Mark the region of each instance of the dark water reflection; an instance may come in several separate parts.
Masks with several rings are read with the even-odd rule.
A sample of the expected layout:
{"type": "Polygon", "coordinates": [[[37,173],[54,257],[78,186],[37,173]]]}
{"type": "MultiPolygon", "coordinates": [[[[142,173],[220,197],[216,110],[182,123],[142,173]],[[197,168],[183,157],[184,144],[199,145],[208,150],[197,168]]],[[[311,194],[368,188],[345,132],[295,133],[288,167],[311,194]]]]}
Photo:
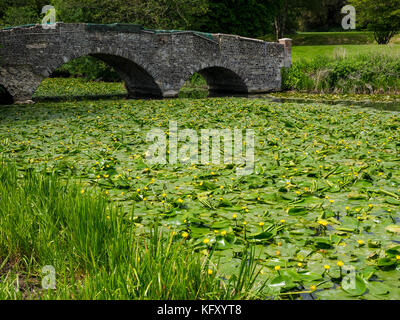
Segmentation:
{"type": "MultiPolygon", "coordinates": [[[[400,111],[400,102],[384,102],[362,101],[330,100],[328,94],[325,99],[308,99],[276,97],[266,94],[235,94],[224,92],[210,92],[204,88],[185,88],[180,91],[178,98],[199,99],[221,97],[235,97],[253,99],[258,99],[280,103],[297,103],[301,104],[318,103],[332,105],[357,106],[362,107],[373,108],[378,110],[395,111],[400,111]]],[[[43,97],[39,96],[34,98],[34,102],[52,102],[73,101],[96,100],[117,100],[126,98],[126,94],[107,94],[103,95],[93,95],[65,96],[64,95],[58,96],[49,96],[43,97]]],[[[7,98],[0,95],[0,104],[10,105],[10,102],[7,98]]],[[[151,99],[155,98],[143,98],[144,100],[151,99]]],[[[161,98],[156,98],[157,100],[161,98]]]]}
{"type": "MultiPolygon", "coordinates": [[[[268,96],[264,97],[274,102],[285,103],[319,103],[331,105],[335,105],[356,106],[372,108],[379,110],[396,111],[400,111],[400,102],[379,102],[363,101],[329,100],[318,100],[306,99],[284,98],[279,98],[268,96]]],[[[261,98],[261,96],[254,96],[254,98],[261,98]]],[[[253,95],[248,97],[253,99],[253,95]]]]}
{"type": "Polygon", "coordinates": [[[361,101],[337,100],[329,100],[329,96],[325,99],[321,99],[315,100],[311,99],[289,98],[275,97],[265,94],[240,94],[214,93],[209,94],[207,90],[198,88],[200,89],[196,89],[182,90],[179,95],[180,98],[188,98],[197,99],[211,97],[239,97],[253,99],[262,99],[267,100],[272,102],[283,103],[298,103],[302,104],[307,103],[318,103],[332,105],[358,106],[363,107],[373,108],[379,110],[396,111],[400,111],[400,102],[383,102],[361,101]]]}

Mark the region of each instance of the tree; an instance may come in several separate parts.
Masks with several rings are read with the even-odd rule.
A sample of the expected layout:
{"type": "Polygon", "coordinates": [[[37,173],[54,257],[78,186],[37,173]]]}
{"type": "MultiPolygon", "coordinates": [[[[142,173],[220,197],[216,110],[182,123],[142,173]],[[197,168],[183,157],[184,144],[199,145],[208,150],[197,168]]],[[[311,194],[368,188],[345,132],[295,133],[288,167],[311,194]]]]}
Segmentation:
{"type": "Polygon", "coordinates": [[[40,16],[41,8],[45,5],[48,0],[0,0],[0,25],[5,26],[14,26],[26,24],[40,23],[40,16]]]}
{"type": "Polygon", "coordinates": [[[104,0],[88,0],[84,1],[78,0],[53,0],[52,4],[56,7],[58,15],[63,22],[78,22],[101,23],[137,23],[149,28],[156,28],[171,29],[178,28],[185,29],[192,25],[198,16],[204,14],[207,10],[207,0],[104,0]]]}
{"type": "Polygon", "coordinates": [[[341,23],[343,16],[341,12],[341,8],[345,6],[348,0],[321,0],[319,5],[315,7],[302,11],[299,19],[300,29],[302,31],[329,31],[336,30],[341,31],[342,29],[341,23]]]}
{"type": "Polygon", "coordinates": [[[209,8],[208,13],[199,18],[199,21],[193,27],[206,32],[235,34],[243,36],[256,37],[264,35],[273,32],[273,19],[272,0],[209,0],[209,8]]]}
{"type": "Polygon", "coordinates": [[[378,44],[385,44],[389,43],[391,38],[400,30],[400,0],[351,0],[348,2],[356,8],[356,15],[357,21],[365,26],[374,32],[374,37],[378,44]]]}
{"type": "Polygon", "coordinates": [[[321,6],[321,0],[273,0],[274,20],[275,32],[277,40],[284,37],[288,30],[288,26],[297,20],[298,17],[306,10],[320,8],[321,6]]]}
{"type": "Polygon", "coordinates": [[[40,23],[41,19],[41,10],[43,6],[50,3],[56,7],[58,21],[69,22],[108,23],[134,23],[141,24],[149,28],[172,29],[186,29],[196,24],[199,17],[207,12],[208,4],[208,0],[96,0],[0,0],[0,24],[4,26],[12,26],[33,23],[40,23]]]}

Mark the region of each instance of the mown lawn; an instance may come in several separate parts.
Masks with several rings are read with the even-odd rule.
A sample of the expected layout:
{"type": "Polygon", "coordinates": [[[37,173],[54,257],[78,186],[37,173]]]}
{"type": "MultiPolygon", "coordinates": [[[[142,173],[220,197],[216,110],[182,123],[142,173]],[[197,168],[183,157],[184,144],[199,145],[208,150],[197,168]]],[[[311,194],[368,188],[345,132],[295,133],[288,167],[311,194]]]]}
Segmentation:
{"type": "MultiPolygon", "coordinates": [[[[310,297],[318,299],[400,299],[400,156],[400,120],[397,112],[318,104],[274,103],[259,99],[231,98],[202,99],[73,101],[67,102],[43,102],[32,105],[2,107],[0,115],[0,151],[5,163],[14,162],[19,175],[2,168],[0,215],[0,278],[0,296],[4,298],[32,298],[32,290],[41,297],[86,298],[216,298],[220,297],[294,299],[310,297]],[[150,129],[161,128],[167,132],[170,120],[178,121],[179,129],[228,128],[252,128],[256,131],[255,173],[238,178],[235,165],[149,165],[144,156],[150,145],[145,138],[150,129]],[[200,294],[189,294],[181,284],[174,293],[169,286],[177,285],[175,269],[184,269],[167,263],[159,282],[149,275],[160,267],[159,256],[169,263],[174,255],[141,253],[133,240],[151,241],[150,231],[156,226],[173,244],[179,247],[176,263],[182,265],[191,255],[196,258],[190,271],[197,280],[184,279],[200,294]],[[224,291],[223,284],[243,267],[243,254],[251,248],[260,273],[254,282],[246,278],[247,287],[224,291]],[[54,265],[57,271],[57,290],[42,293],[38,284],[25,287],[25,294],[15,295],[16,275],[39,282],[43,265],[54,265]],[[91,195],[113,207],[111,214],[101,201],[91,205],[80,199],[91,195]],[[80,184],[64,192],[62,180],[80,184]],[[354,276],[354,286],[349,285],[347,272],[354,276]],[[203,265],[201,257],[211,257],[211,261],[203,265]],[[151,267],[147,269],[140,263],[144,258],[151,267]],[[239,296],[237,291],[258,293],[239,296]],[[14,199],[9,192],[19,195],[14,199]],[[146,285],[150,288],[146,297],[146,285]]],[[[82,84],[82,93],[90,92],[92,84],[82,84]]]]}
{"type": "Polygon", "coordinates": [[[347,58],[352,57],[359,55],[372,55],[377,54],[396,57],[400,57],[400,44],[381,45],[373,44],[369,44],[365,45],[327,45],[297,46],[292,47],[292,55],[293,63],[303,59],[308,60],[312,60],[318,57],[325,57],[335,59],[347,58]]]}

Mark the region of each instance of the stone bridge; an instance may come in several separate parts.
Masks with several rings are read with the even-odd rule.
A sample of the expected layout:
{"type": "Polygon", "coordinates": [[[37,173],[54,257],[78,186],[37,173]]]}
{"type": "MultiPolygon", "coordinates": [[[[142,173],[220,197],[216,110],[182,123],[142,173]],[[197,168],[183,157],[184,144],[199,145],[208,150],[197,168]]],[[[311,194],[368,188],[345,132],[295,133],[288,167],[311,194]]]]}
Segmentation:
{"type": "Polygon", "coordinates": [[[192,31],[176,31],[172,32],[148,30],[139,26],[118,24],[112,25],[74,24],[57,23],[54,29],[46,29],[39,25],[9,28],[0,31],[0,83],[8,92],[15,102],[29,101],[42,80],[50,76],[57,68],[73,59],[84,56],[96,57],[114,68],[124,81],[129,97],[176,97],[180,89],[189,78],[196,72],[200,73],[206,80],[211,93],[258,93],[281,90],[281,68],[290,65],[290,39],[282,39],[278,44],[238,36],[221,34],[209,34],[192,31]]]}

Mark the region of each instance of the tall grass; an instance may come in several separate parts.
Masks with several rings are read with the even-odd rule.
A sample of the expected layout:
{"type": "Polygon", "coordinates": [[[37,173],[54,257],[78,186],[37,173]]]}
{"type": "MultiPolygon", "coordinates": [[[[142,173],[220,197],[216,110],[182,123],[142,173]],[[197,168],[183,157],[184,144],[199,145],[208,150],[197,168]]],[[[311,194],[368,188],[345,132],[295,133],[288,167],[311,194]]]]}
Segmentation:
{"type": "Polygon", "coordinates": [[[29,171],[22,174],[12,165],[3,162],[0,168],[0,299],[235,299],[258,298],[263,286],[258,279],[258,271],[252,251],[246,249],[236,275],[227,280],[219,275],[217,267],[213,264],[212,251],[206,255],[196,252],[186,244],[185,240],[170,232],[162,230],[156,219],[147,234],[139,233],[133,222],[133,213],[125,214],[96,192],[82,189],[78,184],[62,180],[51,174],[46,175],[29,171]],[[41,270],[44,265],[53,265],[56,271],[56,290],[43,290],[41,284],[43,276],[41,270]]]}
{"type": "Polygon", "coordinates": [[[310,60],[303,59],[294,63],[291,68],[283,71],[283,88],[287,90],[292,90],[323,93],[339,93],[372,94],[376,93],[397,94],[400,92],[400,60],[398,55],[373,54],[373,53],[347,56],[345,51],[337,52],[334,57],[318,56],[310,60]]]}

